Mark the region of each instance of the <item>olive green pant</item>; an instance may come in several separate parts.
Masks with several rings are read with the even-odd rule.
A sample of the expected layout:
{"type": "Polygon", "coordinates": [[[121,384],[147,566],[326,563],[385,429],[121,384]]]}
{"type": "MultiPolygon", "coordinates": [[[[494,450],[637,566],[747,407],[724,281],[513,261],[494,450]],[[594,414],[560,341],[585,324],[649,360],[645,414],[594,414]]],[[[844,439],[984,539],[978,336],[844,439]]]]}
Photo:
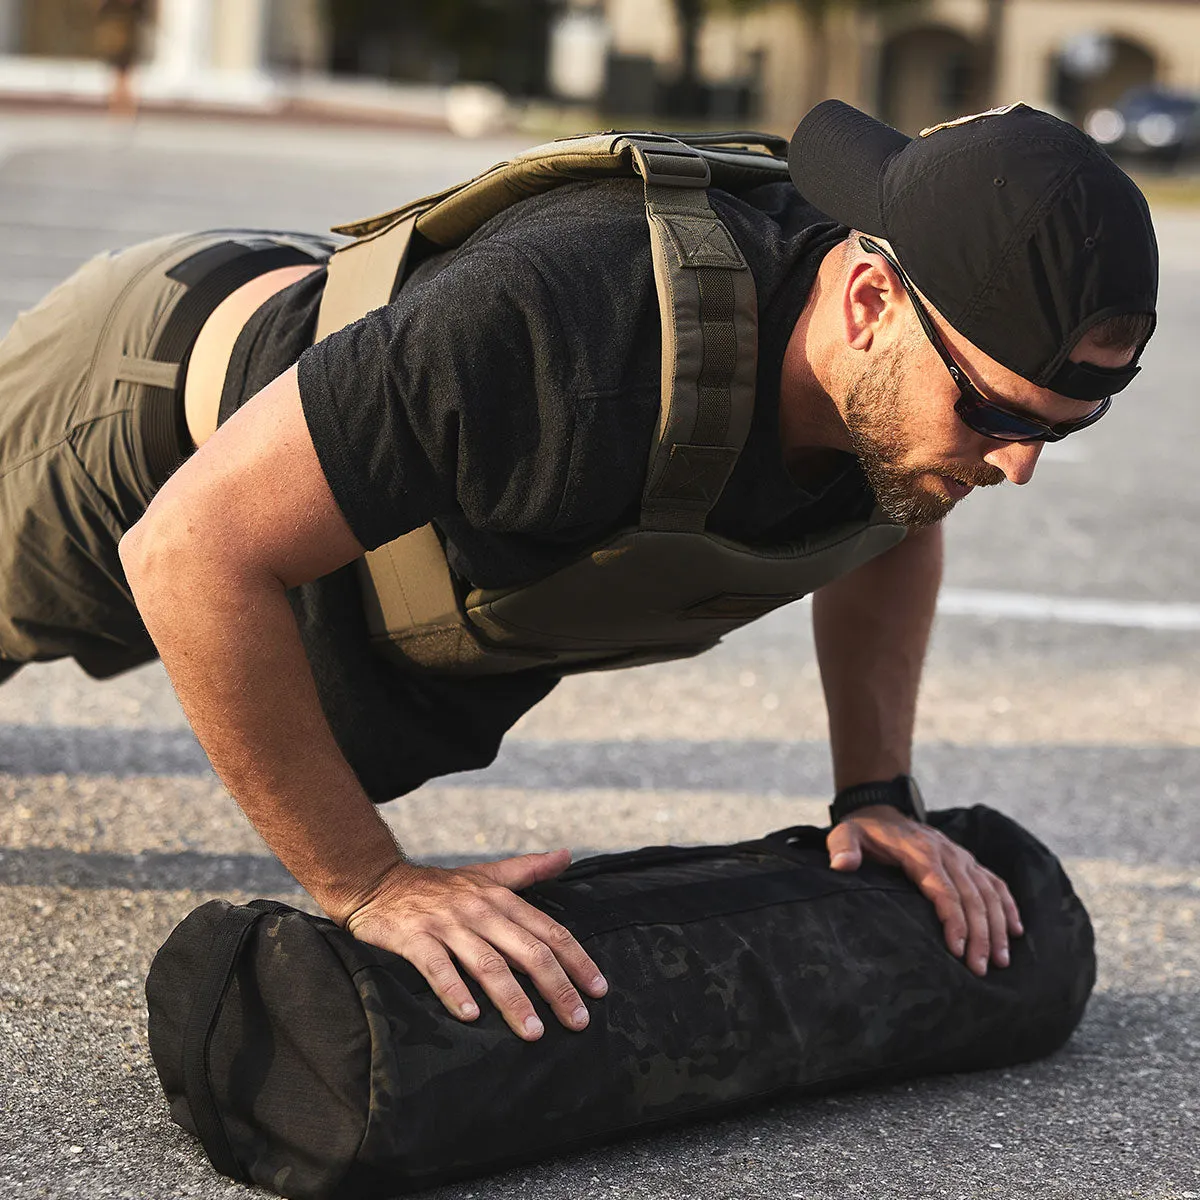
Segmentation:
{"type": "Polygon", "coordinates": [[[0,682],[25,663],[73,656],[87,673],[102,679],[154,658],[157,653],[143,626],[121,568],[117,548],[122,535],[140,518],[156,491],[191,450],[181,396],[187,356],[204,320],[224,297],[263,270],[322,257],[327,245],[298,236],[232,230],[170,236],[93,259],[18,320],[0,344],[0,682]]]}

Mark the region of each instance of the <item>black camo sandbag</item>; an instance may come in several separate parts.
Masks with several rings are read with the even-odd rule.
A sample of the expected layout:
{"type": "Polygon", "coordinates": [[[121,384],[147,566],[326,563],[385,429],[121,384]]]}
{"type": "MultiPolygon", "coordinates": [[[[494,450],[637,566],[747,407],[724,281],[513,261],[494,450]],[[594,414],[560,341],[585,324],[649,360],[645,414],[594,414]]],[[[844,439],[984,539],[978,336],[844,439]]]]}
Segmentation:
{"type": "Polygon", "coordinates": [[[1013,943],[1012,966],[978,979],[946,951],[934,909],[897,871],[870,864],[849,875],[828,869],[823,830],[803,826],[738,846],[648,850],[584,860],[559,879],[521,893],[574,930],[610,981],[608,997],[590,1002],[591,1024],[582,1034],[565,1031],[535,997],[547,1033],[537,1044],[518,1040],[477,989],[483,1017],[469,1026],[450,1017],[410,963],[354,939],[332,924],[268,901],[241,908],[214,900],[188,915],[160,950],[147,978],[150,1047],[175,1122],[199,1137],[218,1171],[299,1200],[387,1196],[784,1093],[804,1094],[915,1075],[1001,1066],[1048,1054],[1065,1041],[1081,1017],[1096,974],[1091,923],[1054,856],[1020,826],[990,809],[977,807],[933,814],[930,820],[1007,881],[1021,909],[1027,934],[1013,943]]]}

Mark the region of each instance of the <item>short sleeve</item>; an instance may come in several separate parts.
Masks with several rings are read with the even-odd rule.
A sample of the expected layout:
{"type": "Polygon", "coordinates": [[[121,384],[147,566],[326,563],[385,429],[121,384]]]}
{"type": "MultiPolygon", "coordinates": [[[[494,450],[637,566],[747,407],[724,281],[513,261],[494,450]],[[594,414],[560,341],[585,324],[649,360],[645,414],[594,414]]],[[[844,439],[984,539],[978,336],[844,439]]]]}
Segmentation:
{"type": "Polygon", "coordinates": [[[554,527],[570,470],[574,418],[569,358],[551,299],[540,273],[516,247],[483,244],[461,254],[430,277],[407,285],[396,300],[307,350],[299,360],[299,386],[307,424],[332,493],[357,539],[369,550],[441,516],[463,516],[479,529],[532,532],[554,527]]]}

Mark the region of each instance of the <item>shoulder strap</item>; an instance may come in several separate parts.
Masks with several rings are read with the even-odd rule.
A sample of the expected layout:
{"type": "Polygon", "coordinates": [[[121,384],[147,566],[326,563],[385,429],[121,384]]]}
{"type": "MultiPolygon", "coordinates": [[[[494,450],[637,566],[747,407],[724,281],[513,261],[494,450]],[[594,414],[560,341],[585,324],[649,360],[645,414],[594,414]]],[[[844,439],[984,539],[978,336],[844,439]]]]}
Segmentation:
{"type": "Polygon", "coordinates": [[[389,304],[404,273],[416,219],[415,213],[361,237],[356,241],[335,251],[328,260],[326,285],[319,308],[315,340],[319,342],[331,334],[353,323],[371,311],[389,304]]]}
{"type": "Polygon", "coordinates": [[[635,165],[644,183],[662,330],[662,364],[660,420],[643,494],[641,524],[643,528],[700,531],[730,475],[749,430],[754,407],[757,353],[757,308],[755,283],[741,252],[708,201],[710,164],[699,151],[672,138],[629,138],[635,165]]]}

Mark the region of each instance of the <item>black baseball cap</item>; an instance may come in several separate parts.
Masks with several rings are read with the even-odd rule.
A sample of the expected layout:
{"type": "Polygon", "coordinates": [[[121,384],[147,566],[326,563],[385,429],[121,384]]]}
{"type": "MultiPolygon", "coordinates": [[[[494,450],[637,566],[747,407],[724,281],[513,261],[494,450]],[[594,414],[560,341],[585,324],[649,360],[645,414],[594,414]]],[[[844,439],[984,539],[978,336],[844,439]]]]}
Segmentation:
{"type": "Polygon", "coordinates": [[[1097,401],[1122,389],[1134,378],[1146,335],[1130,367],[1114,369],[1069,361],[1071,348],[1097,323],[1120,314],[1155,314],[1159,257],[1148,205],[1136,185],[1088,135],[1056,117],[1020,103],[932,127],[913,139],[841,101],[827,100],[810,111],[798,126],[788,154],[792,181],[808,201],[835,220],[890,243],[906,273],[955,330],[998,362],[1033,383],[1077,400],[1097,401]]]}

